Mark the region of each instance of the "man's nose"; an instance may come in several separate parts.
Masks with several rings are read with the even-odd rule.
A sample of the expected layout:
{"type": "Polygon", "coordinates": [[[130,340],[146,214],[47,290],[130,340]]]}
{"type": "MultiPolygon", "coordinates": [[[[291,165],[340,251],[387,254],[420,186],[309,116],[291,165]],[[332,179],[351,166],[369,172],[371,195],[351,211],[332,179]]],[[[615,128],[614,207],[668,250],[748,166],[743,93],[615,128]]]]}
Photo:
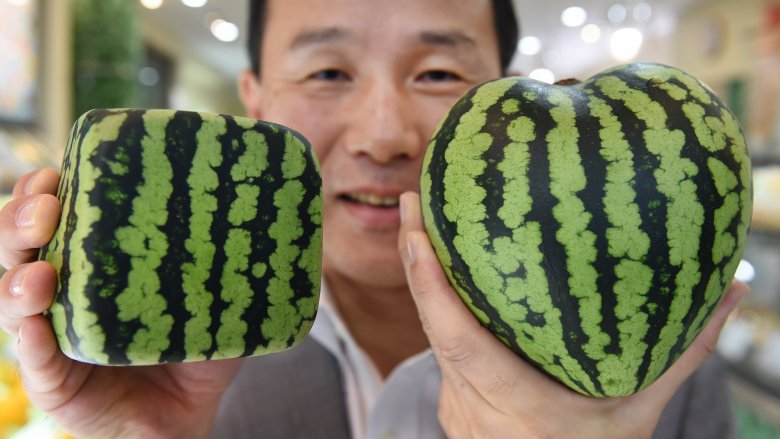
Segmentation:
{"type": "Polygon", "coordinates": [[[367,156],[379,164],[388,164],[398,159],[414,159],[419,157],[426,144],[421,137],[414,108],[409,99],[398,87],[390,84],[379,84],[375,83],[363,90],[352,111],[351,120],[345,140],[348,151],[353,154],[367,156]]]}

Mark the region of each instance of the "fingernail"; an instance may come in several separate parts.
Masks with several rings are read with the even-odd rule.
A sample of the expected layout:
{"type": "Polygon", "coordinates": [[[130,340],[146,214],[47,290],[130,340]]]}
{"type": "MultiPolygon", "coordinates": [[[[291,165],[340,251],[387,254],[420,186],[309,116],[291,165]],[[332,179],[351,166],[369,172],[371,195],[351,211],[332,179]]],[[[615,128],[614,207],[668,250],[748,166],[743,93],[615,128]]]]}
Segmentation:
{"type": "Polygon", "coordinates": [[[16,217],[16,223],[18,227],[29,227],[34,225],[34,215],[38,200],[37,198],[23,205],[18,211],[16,217]]]}
{"type": "Polygon", "coordinates": [[[22,293],[22,284],[26,276],[28,270],[27,266],[18,270],[13,276],[10,283],[10,294],[13,296],[20,296],[22,293]]]}
{"type": "Polygon", "coordinates": [[[416,241],[413,234],[409,233],[411,234],[407,234],[407,249],[409,261],[410,263],[414,263],[416,258],[416,241]]]}

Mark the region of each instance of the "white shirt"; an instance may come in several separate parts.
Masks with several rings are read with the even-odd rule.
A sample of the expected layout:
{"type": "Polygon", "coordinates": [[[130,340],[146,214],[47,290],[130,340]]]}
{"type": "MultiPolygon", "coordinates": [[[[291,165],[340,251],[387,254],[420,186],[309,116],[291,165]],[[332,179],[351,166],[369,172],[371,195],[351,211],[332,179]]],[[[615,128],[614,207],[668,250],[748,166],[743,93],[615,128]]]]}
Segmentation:
{"type": "Polygon", "coordinates": [[[336,358],[342,375],[348,416],[353,439],[442,439],[446,437],[440,427],[437,418],[440,387],[440,370],[431,351],[426,350],[408,359],[398,366],[384,382],[376,367],[366,353],[358,346],[341,317],[327,287],[323,280],[318,314],[310,335],[336,358]]]}

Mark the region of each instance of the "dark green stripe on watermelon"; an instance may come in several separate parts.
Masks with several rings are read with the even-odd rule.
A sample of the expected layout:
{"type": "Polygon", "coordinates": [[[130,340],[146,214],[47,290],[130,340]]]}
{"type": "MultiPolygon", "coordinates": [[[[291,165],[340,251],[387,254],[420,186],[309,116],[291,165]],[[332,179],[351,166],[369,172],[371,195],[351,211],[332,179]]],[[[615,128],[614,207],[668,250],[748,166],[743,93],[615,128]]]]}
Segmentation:
{"type": "Polygon", "coordinates": [[[570,388],[592,396],[628,395],[648,386],[677,359],[708,320],[729,284],[743,251],[751,210],[750,162],[742,133],[733,116],[710,90],[679,70],[660,65],[636,64],[610,70],[577,85],[551,86],[523,78],[506,78],[485,84],[466,94],[451,110],[433,136],[424,161],[421,188],[423,214],[428,234],[452,284],[480,321],[515,352],[570,388]]]}
{"type": "MultiPolygon", "coordinates": [[[[651,346],[657,343],[660,329],[668,317],[674,290],[674,278],[678,270],[665,264],[669,253],[669,247],[666,235],[667,206],[664,194],[659,191],[654,173],[661,165],[660,160],[655,155],[648,151],[642,134],[647,128],[646,124],[626,107],[623,102],[606,97],[597,89],[592,96],[602,100],[621,127],[637,127],[636,131],[621,129],[622,134],[630,148],[631,153],[630,162],[634,173],[633,182],[623,181],[625,185],[632,185],[634,198],[633,204],[639,217],[636,235],[630,238],[641,241],[633,250],[643,256],[648,266],[663,267],[646,274],[652,276],[642,289],[647,293],[650,288],[662,294],[656,294],[653,301],[642,304],[639,309],[647,319],[645,335],[637,340],[643,346],[651,346]]],[[[613,271],[606,271],[600,276],[606,280],[600,284],[600,292],[614,297],[611,285],[619,280],[613,271]]],[[[638,376],[644,376],[648,368],[652,351],[646,350],[636,371],[638,376]]],[[[608,332],[615,337],[619,334],[617,323],[620,319],[612,318],[614,322],[614,331],[608,332]]],[[[620,261],[613,256],[603,264],[616,264],[620,261]]],[[[641,379],[634,383],[634,392],[642,385],[641,379]]],[[[594,232],[605,240],[607,235],[595,229],[594,232]]],[[[607,230],[612,225],[607,221],[606,227],[602,226],[601,230],[607,230]]],[[[598,215],[601,219],[606,220],[607,215],[598,215]]],[[[620,348],[613,353],[621,353],[620,348]]]]}
{"type": "MultiPolygon", "coordinates": [[[[74,229],[77,216],[74,211],[75,197],[66,198],[60,198],[62,205],[62,216],[56,235],[59,239],[52,239],[47,247],[48,259],[58,270],[58,292],[62,289],[61,279],[70,277],[71,269],[69,264],[71,249],[64,245],[71,235],[74,229]]],[[[79,181],[73,177],[77,164],[81,158],[81,143],[90,126],[84,126],[85,118],[80,118],[74,125],[64,153],[63,163],[61,169],[61,176],[58,186],[57,194],[74,193],[79,190],[79,181]]],[[[64,321],[71,321],[73,317],[73,308],[70,303],[66,302],[61,304],[60,314],[62,318],[51,321],[55,326],[55,331],[58,335],[60,347],[64,352],[74,352],[74,356],[78,354],[68,340],[77,339],[73,327],[64,325],[64,321]]]]}
{"type": "MultiPolygon", "coordinates": [[[[190,169],[186,167],[170,167],[171,194],[166,203],[166,207],[169,217],[165,223],[159,226],[160,232],[166,236],[171,243],[184,243],[189,236],[189,229],[179,226],[188,223],[192,215],[188,179],[190,169]]],[[[160,279],[164,279],[160,286],[161,290],[170,292],[166,310],[173,315],[189,315],[186,304],[186,292],[181,288],[182,270],[182,263],[192,263],[192,254],[179,246],[174,246],[163,257],[159,267],[155,270],[160,279]],[[172,286],[171,282],[179,282],[172,286]]],[[[187,145],[198,145],[195,135],[202,125],[202,119],[181,114],[175,114],[164,130],[165,140],[164,154],[169,158],[170,163],[193,163],[196,149],[187,145]]],[[[168,337],[170,345],[160,355],[172,361],[183,361],[186,357],[185,327],[186,319],[174,319],[168,337]]],[[[217,294],[213,299],[210,316],[213,321],[224,308],[224,303],[217,294]]],[[[214,236],[214,242],[224,242],[223,236],[214,236]]],[[[130,343],[131,339],[116,345],[121,347],[130,343]]],[[[207,356],[213,354],[213,349],[207,350],[207,356]]],[[[218,189],[225,191],[228,183],[218,189]]],[[[136,331],[128,331],[128,335],[132,335],[136,331]]],[[[220,229],[215,229],[214,233],[219,233],[220,229]]],[[[219,291],[218,287],[210,291],[219,291]]],[[[215,263],[213,268],[219,266],[215,263]]]]}
{"type": "Polygon", "coordinates": [[[321,265],[321,205],[319,167],[305,139],[281,126],[237,117],[170,110],[94,110],[78,119],[63,164],[63,176],[58,193],[63,205],[62,222],[49,246],[42,250],[42,257],[52,262],[59,272],[58,295],[49,313],[63,351],[76,359],[102,364],[150,364],[255,355],[283,350],[299,342],[311,327],[317,306],[321,265]]]}

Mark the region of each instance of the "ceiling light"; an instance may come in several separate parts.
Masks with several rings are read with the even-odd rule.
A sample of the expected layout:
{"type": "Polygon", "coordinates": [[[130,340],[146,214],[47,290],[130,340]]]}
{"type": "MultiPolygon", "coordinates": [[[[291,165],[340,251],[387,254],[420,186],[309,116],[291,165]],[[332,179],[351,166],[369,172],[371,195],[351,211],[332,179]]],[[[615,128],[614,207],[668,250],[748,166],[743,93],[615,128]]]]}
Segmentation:
{"type": "Polygon", "coordinates": [[[533,79],[550,84],[554,83],[555,80],[553,72],[547,69],[542,68],[538,68],[530,72],[529,78],[533,79]]]}
{"type": "Polygon", "coordinates": [[[540,51],[541,47],[541,43],[539,39],[532,36],[522,37],[519,43],[519,48],[520,52],[524,55],[535,55],[540,51]]]}
{"type": "Polygon", "coordinates": [[[738,265],[736,272],[734,276],[737,280],[744,282],[751,282],[755,277],[756,273],[755,269],[752,264],[747,261],[743,259],[738,265]]]}
{"type": "Polygon", "coordinates": [[[589,44],[595,43],[600,40],[601,34],[601,30],[599,26],[594,24],[588,24],[582,28],[581,33],[581,37],[583,41],[589,44]]]}
{"type": "Polygon", "coordinates": [[[215,19],[211,24],[210,29],[212,33],[215,37],[221,41],[228,42],[234,41],[238,38],[239,34],[239,30],[237,25],[231,22],[221,19],[215,19]]]}
{"type": "Polygon", "coordinates": [[[160,80],[160,75],[157,69],[147,66],[140,69],[138,76],[139,81],[144,85],[149,87],[154,86],[158,84],[160,80]]]}
{"type": "Polygon", "coordinates": [[[610,40],[611,49],[611,53],[614,59],[618,61],[628,61],[634,58],[638,53],[643,41],[643,35],[637,28],[622,28],[613,33],[610,40]]]}
{"type": "Polygon", "coordinates": [[[651,18],[652,14],[652,9],[651,5],[645,2],[641,2],[634,6],[632,13],[634,18],[638,22],[646,22],[651,18]]]}
{"type": "Polygon", "coordinates": [[[626,7],[622,4],[613,4],[608,10],[607,16],[609,21],[615,24],[623,22],[627,16],[627,11],[626,7]]]}
{"type": "Polygon", "coordinates": [[[181,0],[181,1],[184,5],[189,7],[196,8],[202,7],[206,4],[208,0],[181,0]]]}
{"type": "Polygon", "coordinates": [[[561,20],[563,24],[569,27],[577,27],[582,25],[587,19],[587,12],[583,8],[579,7],[569,7],[562,12],[561,16],[561,20]]]}
{"type": "Polygon", "coordinates": [[[140,0],[140,2],[145,8],[153,10],[159,8],[163,5],[164,1],[165,0],[140,0]]]}

